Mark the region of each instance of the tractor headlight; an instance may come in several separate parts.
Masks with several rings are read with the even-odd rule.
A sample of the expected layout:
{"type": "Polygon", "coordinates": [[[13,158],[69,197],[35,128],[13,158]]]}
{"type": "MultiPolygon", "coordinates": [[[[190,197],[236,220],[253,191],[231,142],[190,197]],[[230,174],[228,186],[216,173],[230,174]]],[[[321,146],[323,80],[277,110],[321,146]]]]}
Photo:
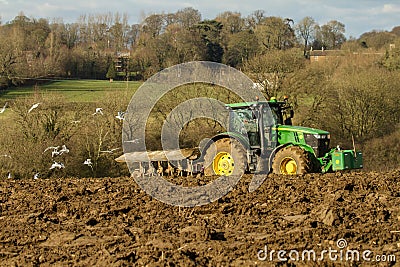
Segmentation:
{"type": "Polygon", "coordinates": [[[314,134],[314,137],[318,139],[326,139],[327,137],[327,135],[321,134],[314,134]]]}

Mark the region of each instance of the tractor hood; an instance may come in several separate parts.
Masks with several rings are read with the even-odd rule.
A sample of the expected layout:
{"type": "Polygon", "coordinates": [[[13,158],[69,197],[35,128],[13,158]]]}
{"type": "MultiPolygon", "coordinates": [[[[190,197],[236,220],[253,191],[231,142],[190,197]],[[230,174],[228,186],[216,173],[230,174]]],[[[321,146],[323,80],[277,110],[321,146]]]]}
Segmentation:
{"type": "Polygon", "coordinates": [[[329,132],[323,130],[312,128],[299,126],[285,125],[279,125],[277,128],[278,131],[287,131],[296,132],[300,132],[304,134],[321,135],[329,135],[329,132]]]}

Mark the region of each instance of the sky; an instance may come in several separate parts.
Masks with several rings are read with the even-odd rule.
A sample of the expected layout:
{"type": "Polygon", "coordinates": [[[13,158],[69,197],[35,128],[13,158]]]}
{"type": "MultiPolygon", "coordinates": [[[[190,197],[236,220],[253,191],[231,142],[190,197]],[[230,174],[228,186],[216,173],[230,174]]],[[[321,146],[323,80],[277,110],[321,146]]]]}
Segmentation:
{"type": "Polygon", "coordinates": [[[244,18],[256,10],[264,10],[266,16],[274,16],[293,19],[295,23],[307,16],[314,18],[318,24],[322,25],[332,20],[337,20],[345,25],[345,36],[358,38],[361,34],[375,30],[382,31],[389,31],[396,26],[400,26],[400,0],[263,0],[203,0],[199,1],[187,0],[99,0],[59,0],[49,1],[33,0],[29,1],[21,0],[0,0],[0,22],[5,23],[10,21],[21,12],[27,17],[36,19],[43,18],[49,19],[50,23],[54,19],[61,19],[65,23],[77,22],[80,15],[114,13],[127,14],[131,24],[140,23],[144,16],[156,13],[173,13],[183,8],[190,7],[198,10],[201,14],[203,19],[213,19],[219,14],[226,11],[240,12],[244,18]]]}

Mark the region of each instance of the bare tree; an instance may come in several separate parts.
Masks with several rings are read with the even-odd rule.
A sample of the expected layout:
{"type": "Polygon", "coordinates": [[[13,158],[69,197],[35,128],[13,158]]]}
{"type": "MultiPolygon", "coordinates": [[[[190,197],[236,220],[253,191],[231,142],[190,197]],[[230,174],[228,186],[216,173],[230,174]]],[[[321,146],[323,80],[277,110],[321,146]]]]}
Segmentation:
{"type": "Polygon", "coordinates": [[[293,47],[294,41],[294,32],[290,24],[291,19],[283,19],[279,17],[269,17],[264,19],[262,23],[256,27],[255,32],[260,42],[260,49],[266,51],[264,50],[279,49],[285,49],[293,47]]]}
{"type": "Polygon", "coordinates": [[[330,21],[326,24],[321,26],[320,31],[322,40],[321,41],[324,46],[328,49],[339,49],[342,43],[344,43],[346,40],[344,33],[345,33],[345,25],[342,23],[335,20],[331,20],[333,21],[330,21]]]}
{"type": "Polygon", "coordinates": [[[236,12],[227,11],[222,13],[216,17],[216,21],[222,22],[223,26],[223,31],[229,34],[232,34],[237,33],[243,30],[244,21],[241,17],[241,13],[236,12]]]}
{"type": "Polygon", "coordinates": [[[299,51],[295,49],[291,49],[287,50],[274,50],[261,56],[257,56],[244,63],[244,72],[254,81],[262,85],[264,90],[263,92],[267,98],[276,97],[283,93],[283,84],[284,80],[297,70],[304,67],[304,58],[298,53],[299,51]]]}
{"type": "Polygon", "coordinates": [[[255,30],[256,26],[260,24],[265,18],[265,11],[263,10],[257,10],[253,12],[246,18],[245,23],[250,30],[255,30]]]}
{"type": "Polygon", "coordinates": [[[182,26],[183,28],[188,29],[192,27],[201,21],[201,15],[199,11],[190,7],[177,11],[175,15],[176,17],[176,22],[182,26]]]}
{"type": "Polygon", "coordinates": [[[304,40],[304,56],[306,56],[308,45],[309,44],[311,39],[313,39],[314,35],[314,31],[316,23],[314,19],[311,17],[304,17],[299,23],[295,25],[295,30],[300,37],[304,40]]]}
{"type": "Polygon", "coordinates": [[[160,14],[154,14],[147,17],[146,17],[142,23],[142,30],[143,32],[148,34],[151,38],[155,38],[161,34],[164,27],[164,15],[160,14]]]}

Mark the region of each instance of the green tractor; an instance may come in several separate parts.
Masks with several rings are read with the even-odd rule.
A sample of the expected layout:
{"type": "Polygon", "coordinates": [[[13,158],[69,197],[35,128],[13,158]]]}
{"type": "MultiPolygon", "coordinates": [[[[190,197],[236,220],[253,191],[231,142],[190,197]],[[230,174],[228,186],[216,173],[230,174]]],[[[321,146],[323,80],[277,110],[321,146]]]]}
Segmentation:
{"type": "Polygon", "coordinates": [[[227,104],[226,107],[229,111],[229,131],[214,136],[208,144],[204,146],[202,155],[204,162],[204,172],[205,176],[217,175],[221,176],[240,175],[245,172],[252,173],[270,173],[291,175],[302,174],[313,172],[324,173],[333,171],[362,168],[362,153],[355,150],[342,150],[338,147],[330,149],[330,135],[328,131],[292,125],[293,110],[287,100],[280,101],[273,98],[269,101],[261,101],[227,104]]]}
{"type": "Polygon", "coordinates": [[[115,160],[119,162],[139,163],[139,167],[134,170],[143,175],[147,173],[153,174],[155,169],[162,170],[158,173],[163,176],[168,169],[167,175],[174,173],[175,168],[188,173],[197,173],[204,172],[205,177],[215,175],[222,176],[241,175],[246,172],[260,174],[272,173],[290,175],[303,174],[312,172],[323,173],[334,171],[362,168],[362,153],[355,150],[343,150],[339,148],[330,148],[330,135],[328,131],[292,125],[293,110],[287,100],[279,101],[273,98],[269,101],[261,101],[227,104],[226,107],[229,111],[228,131],[215,136],[199,148],[194,148],[160,151],[139,151],[126,153],[115,160]]]}

